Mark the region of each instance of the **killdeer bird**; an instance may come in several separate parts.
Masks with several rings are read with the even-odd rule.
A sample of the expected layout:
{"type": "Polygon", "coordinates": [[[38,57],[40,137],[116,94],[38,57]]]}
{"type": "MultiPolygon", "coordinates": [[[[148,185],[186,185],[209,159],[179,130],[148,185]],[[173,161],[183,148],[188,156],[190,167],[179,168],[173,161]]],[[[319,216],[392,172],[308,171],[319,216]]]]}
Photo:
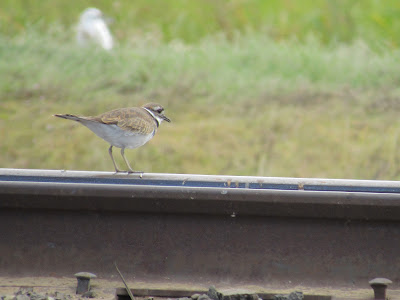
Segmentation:
{"type": "Polygon", "coordinates": [[[110,143],[109,154],[112,160],[116,173],[121,172],[116,165],[112,152],[113,146],[121,149],[121,154],[128,168],[128,173],[134,173],[127,160],[124,153],[125,148],[132,149],[140,147],[149,141],[155,134],[162,121],[171,122],[163,113],[164,109],[160,104],[154,103],[149,103],[139,107],[134,107],[117,109],[92,117],[79,116],[68,114],[57,114],[53,116],[76,121],[88,128],[101,138],[110,143]]]}

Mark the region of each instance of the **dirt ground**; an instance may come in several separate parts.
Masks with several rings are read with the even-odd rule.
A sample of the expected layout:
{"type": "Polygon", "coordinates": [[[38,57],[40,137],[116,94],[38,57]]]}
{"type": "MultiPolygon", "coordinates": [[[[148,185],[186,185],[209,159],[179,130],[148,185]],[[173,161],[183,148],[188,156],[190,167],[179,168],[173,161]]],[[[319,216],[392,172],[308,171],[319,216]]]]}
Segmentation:
{"type": "MultiPolygon", "coordinates": [[[[75,293],[77,283],[76,278],[72,277],[0,277],[0,296],[12,295],[18,291],[20,287],[33,287],[34,292],[42,294],[59,292],[72,297],[72,299],[81,299],[75,293]]],[[[253,285],[244,285],[239,287],[259,293],[288,294],[294,291],[300,291],[307,295],[332,295],[334,300],[351,299],[373,299],[373,291],[369,288],[362,289],[356,288],[311,287],[302,286],[298,286],[287,288],[281,288],[253,285]]],[[[155,282],[128,281],[129,288],[146,289],[170,289],[193,290],[207,290],[209,286],[204,286],[189,283],[155,282]]],[[[116,288],[123,287],[122,281],[117,278],[111,280],[107,279],[96,278],[91,280],[91,289],[97,294],[95,299],[105,299],[110,300],[115,299],[115,292],[116,288]]],[[[387,292],[387,297],[391,300],[400,300],[400,289],[390,289],[390,286],[387,292]]],[[[231,286],[221,286],[217,285],[217,288],[226,288],[231,286]]]]}

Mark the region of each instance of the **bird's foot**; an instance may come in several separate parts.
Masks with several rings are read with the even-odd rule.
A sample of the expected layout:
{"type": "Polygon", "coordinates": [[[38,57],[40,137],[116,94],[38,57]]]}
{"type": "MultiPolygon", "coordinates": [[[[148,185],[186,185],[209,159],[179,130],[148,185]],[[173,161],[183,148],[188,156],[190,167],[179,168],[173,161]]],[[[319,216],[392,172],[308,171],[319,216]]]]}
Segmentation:
{"type": "Polygon", "coordinates": [[[131,169],[126,172],[129,174],[138,173],[140,178],[142,178],[144,173],[143,171],[135,171],[131,169]]]}
{"type": "Polygon", "coordinates": [[[135,171],[131,169],[130,169],[126,171],[121,170],[117,169],[116,170],[115,174],[123,173],[132,174],[139,174],[139,177],[142,178],[144,173],[143,171],[135,171]]]}

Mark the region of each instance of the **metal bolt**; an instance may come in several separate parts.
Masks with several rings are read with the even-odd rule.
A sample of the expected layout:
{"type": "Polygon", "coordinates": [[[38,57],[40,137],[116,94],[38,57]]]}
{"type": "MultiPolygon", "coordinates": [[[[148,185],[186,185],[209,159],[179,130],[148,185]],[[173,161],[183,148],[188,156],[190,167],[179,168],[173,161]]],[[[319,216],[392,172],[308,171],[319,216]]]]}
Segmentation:
{"type": "Polygon", "coordinates": [[[373,289],[374,291],[374,299],[377,300],[385,300],[386,298],[386,292],[387,286],[391,284],[392,282],[391,280],[384,278],[376,278],[368,282],[373,289]]]}
{"type": "Polygon", "coordinates": [[[98,277],[94,274],[87,272],[79,272],[74,275],[77,279],[78,282],[77,287],[76,294],[82,294],[89,291],[90,287],[90,280],[91,278],[95,278],[98,277]]]}

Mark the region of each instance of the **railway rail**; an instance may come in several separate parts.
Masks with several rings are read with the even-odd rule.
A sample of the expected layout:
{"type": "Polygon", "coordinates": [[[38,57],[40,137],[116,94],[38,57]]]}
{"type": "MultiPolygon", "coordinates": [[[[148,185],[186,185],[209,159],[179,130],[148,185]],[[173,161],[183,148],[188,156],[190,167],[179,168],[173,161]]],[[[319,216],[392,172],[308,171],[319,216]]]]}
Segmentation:
{"type": "Polygon", "coordinates": [[[31,276],[45,276],[56,273],[60,276],[68,276],[84,269],[108,279],[114,272],[113,262],[117,260],[126,278],[131,279],[208,283],[234,283],[327,285],[368,287],[368,280],[378,276],[393,280],[393,287],[400,286],[400,182],[385,181],[259,177],[174,174],[118,174],[107,172],[5,169],[0,169],[0,275],[31,276]]]}

